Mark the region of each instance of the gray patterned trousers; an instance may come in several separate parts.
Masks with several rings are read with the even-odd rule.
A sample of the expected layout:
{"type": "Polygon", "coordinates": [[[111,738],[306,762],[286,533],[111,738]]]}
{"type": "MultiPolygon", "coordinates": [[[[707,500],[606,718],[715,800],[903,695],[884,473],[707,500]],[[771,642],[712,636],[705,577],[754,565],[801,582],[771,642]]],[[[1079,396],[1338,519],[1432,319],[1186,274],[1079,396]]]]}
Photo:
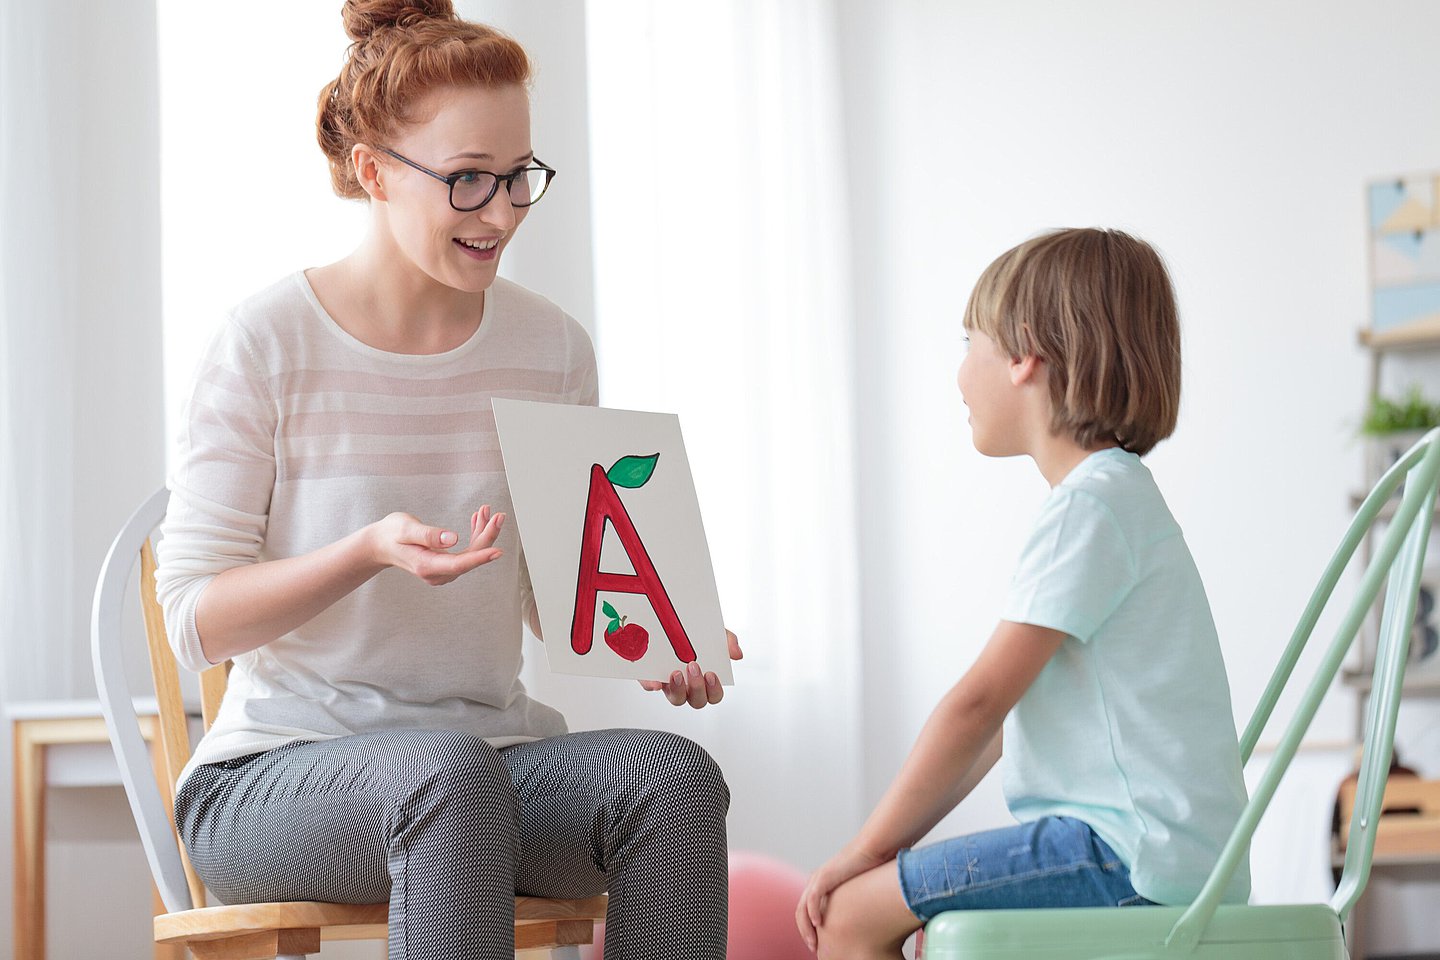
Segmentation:
{"type": "Polygon", "coordinates": [[[176,821],[194,866],[210,890],[224,903],[306,900],[351,903],[389,902],[389,960],[512,960],[514,895],[578,898],[609,891],[605,948],[606,960],[723,960],[726,948],[727,886],[725,818],[730,794],[716,764],[699,745],[670,733],[642,730],[608,730],[569,734],[497,750],[475,735],[448,731],[402,730],[291,745],[195,769],[176,797],[176,821]]]}

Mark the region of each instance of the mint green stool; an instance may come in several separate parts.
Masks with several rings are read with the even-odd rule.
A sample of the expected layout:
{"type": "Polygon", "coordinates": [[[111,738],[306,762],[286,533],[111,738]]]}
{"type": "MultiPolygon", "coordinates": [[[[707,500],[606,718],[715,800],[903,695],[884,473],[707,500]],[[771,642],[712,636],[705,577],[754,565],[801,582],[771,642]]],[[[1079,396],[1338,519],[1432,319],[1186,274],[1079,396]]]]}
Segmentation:
{"type": "Polygon", "coordinates": [[[1342,929],[1366,885],[1370,871],[1376,823],[1386,783],[1411,630],[1440,477],[1440,431],[1432,429],[1381,478],[1362,505],[1326,569],[1242,737],[1241,756],[1247,762],[1318,619],[1361,540],[1402,481],[1405,493],[1362,583],[1263,776],[1197,899],[1190,906],[960,911],[939,914],[926,925],[922,956],[924,960],[1165,960],[1183,957],[1223,960],[1348,960],[1342,929]],[[1246,854],[1256,827],[1387,577],[1386,589],[1360,773],[1343,872],[1337,892],[1329,903],[1296,905],[1220,905],[1221,894],[1246,854]]]}

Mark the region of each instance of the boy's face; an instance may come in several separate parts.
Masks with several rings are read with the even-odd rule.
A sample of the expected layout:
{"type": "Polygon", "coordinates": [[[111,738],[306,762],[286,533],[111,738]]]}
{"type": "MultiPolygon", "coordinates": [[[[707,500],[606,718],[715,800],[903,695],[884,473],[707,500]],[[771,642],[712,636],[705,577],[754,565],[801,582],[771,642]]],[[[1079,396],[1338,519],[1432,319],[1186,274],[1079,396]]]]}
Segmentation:
{"type": "Polygon", "coordinates": [[[957,380],[963,401],[968,408],[974,446],[983,455],[998,457],[1014,456],[1024,453],[1019,392],[1013,378],[1014,361],[1003,352],[992,338],[980,330],[968,330],[968,349],[958,371],[957,380]]]}

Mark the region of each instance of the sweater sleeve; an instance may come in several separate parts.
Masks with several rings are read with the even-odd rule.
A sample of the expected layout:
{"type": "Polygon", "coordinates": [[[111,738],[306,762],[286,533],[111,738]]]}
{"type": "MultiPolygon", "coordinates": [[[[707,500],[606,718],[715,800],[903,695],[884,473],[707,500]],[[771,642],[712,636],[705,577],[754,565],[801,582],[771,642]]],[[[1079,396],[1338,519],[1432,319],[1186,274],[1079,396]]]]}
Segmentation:
{"type": "Polygon", "coordinates": [[[596,406],[599,402],[598,375],[594,346],[588,333],[582,325],[567,315],[565,319],[567,334],[566,352],[567,364],[565,383],[565,400],[570,403],[583,405],[596,406]]]}
{"type": "Polygon", "coordinates": [[[226,570],[258,561],[264,540],[275,477],[275,437],[278,411],[244,330],[232,319],[224,324],[202,356],[183,413],[175,467],[169,480],[170,498],[157,549],[157,597],[162,607],[169,641],[181,665],[198,672],[212,665],[205,657],[194,618],[199,598],[215,577],[226,570]]]}

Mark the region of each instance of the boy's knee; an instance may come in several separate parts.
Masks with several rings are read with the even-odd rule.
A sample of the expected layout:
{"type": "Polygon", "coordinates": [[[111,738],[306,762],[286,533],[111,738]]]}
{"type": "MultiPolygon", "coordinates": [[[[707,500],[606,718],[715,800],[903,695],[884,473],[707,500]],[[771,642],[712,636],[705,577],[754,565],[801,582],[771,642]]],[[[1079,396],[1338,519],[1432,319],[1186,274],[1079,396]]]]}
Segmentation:
{"type": "Polygon", "coordinates": [[[865,902],[853,880],[843,884],[830,893],[819,933],[819,946],[818,957],[822,960],[868,956],[877,945],[865,902]]]}

